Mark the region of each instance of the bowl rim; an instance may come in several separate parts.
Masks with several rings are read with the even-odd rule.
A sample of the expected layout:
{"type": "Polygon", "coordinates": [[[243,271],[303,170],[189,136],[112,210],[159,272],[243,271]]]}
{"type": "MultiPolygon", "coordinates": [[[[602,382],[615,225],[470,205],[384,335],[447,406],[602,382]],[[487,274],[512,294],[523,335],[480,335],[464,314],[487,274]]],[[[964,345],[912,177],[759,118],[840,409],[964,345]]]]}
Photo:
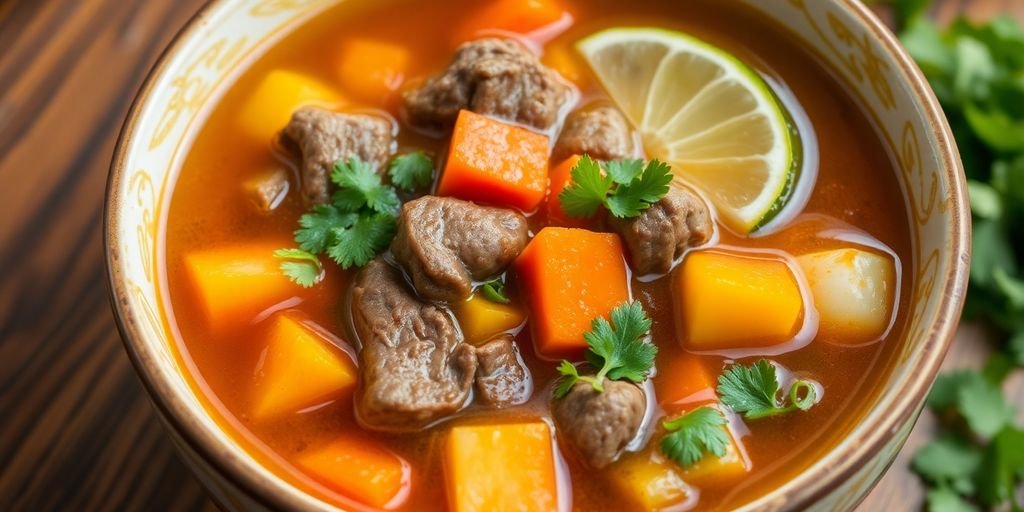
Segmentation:
{"type": "MultiPolygon", "coordinates": [[[[876,453],[889,441],[895,430],[909,418],[916,420],[953,338],[963,305],[969,275],[971,215],[967,205],[966,178],[953,135],[939,103],[923,74],[893,33],[860,0],[833,0],[835,5],[845,10],[880,43],[883,50],[897,65],[894,72],[922,108],[920,114],[939,150],[940,172],[948,182],[951,244],[940,264],[946,264],[952,271],[939,275],[943,282],[931,292],[943,294],[917,350],[923,353],[918,371],[908,378],[903,391],[895,401],[889,414],[878,416],[873,423],[865,425],[866,437],[854,445],[833,448],[790,481],[741,507],[744,511],[763,507],[801,509],[829,494],[835,488],[834,483],[848,479],[858,471],[871,454],[876,453]],[[830,467],[823,464],[827,460],[839,462],[830,467]]],[[[125,163],[144,106],[167,69],[213,12],[237,0],[208,0],[171,39],[148,72],[131,104],[117,139],[105,187],[103,222],[104,251],[110,303],[122,342],[150,400],[169,429],[220,476],[262,505],[274,509],[304,509],[333,510],[337,508],[289,484],[259,463],[239,446],[224,445],[196,419],[209,413],[204,409],[187,404],[186,398],[170,391],[175,389],[161,373],[150,367],[156,363],[140,354],[141,337],[122,274],[118,238],[122,201],[126,198],[125,163]]]]}

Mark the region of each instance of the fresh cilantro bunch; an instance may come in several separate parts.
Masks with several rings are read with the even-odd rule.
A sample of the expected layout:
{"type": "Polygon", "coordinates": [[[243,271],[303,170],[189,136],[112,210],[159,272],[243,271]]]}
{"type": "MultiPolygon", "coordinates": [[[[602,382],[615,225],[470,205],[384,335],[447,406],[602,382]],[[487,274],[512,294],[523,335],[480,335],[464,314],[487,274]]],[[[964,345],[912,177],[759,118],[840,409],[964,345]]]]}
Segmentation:
{"type": "Polygon", "coordinates": [[[811,380],[797,379],[791,384],[787,394],[780,401],[779,394],[780,386],[775,366],[765,359],[761,359],[750,366],[735,364],[719,376],[717,390],[721,402],[737,413],[741,413],[748,419],[752,420],[774,416],[798,410],[807,411],[817,402],[817,387],[811,380]]]}
{"type": "Polygon", "coordinates": [[[662,426],[669,432],[662,438],[660,447],[664,455],[685,469],[701,460],[709,453],[719,458],[726,455],[729,442],[729,438],[725,428],[727,421],[720,411],[708,406],[703,406],[673,420],[663,422],[662,426]]]}
{"type": "Polygon", "coordinates": [[[601,316],[593,320],[591,330],[584,334],[588,347],[585,352],[585,359],[598,370],[594,376],[580,375],[576,367],[568,361],[563,360],[557,370],[562,374],[554,393],[555,398],[561,398],[568,394],[574,385],[581,381],[590,383],[597,392],[604,392],[603,382],[606,377],[613,380],[627,380],[637,383],[644,381],[652,368],[658,347],[644,340],[653,324],[638,301],[633,301],[618,306],[610,312],[611,324],[601,316]]]}
{"type": "Polygon", "coordinates": [[[1002,341],[982,371],[964,370],[939,376],[927,403],[938,415],[944,432],[916,453],[912,467],[928,483],[927,506],[932,511],[1024,510],[1020,494],[1024,479],[1024,430],[1014,423],[1015,411],[1003,394],[1003,383],[1015,367],[1024,367],[1024,26],[1008,17],[997,17],[981,25],[959,18],[943,29],[920,15],[928,8],[929,0],[891,0],[891,4],[902,27],[900,38],[925,74],[942,105],[956,139],[967,175],[973,221],[973,256],[964,317],[985,321],[994,327],[1002,341]]]}
{"type": "Polygon", "coordinates": [[[667,194],[673,177],[670,166],[657,160],[652,160],[645,165],[641,159],[630,159],[611,161],[604,164],[604,168],[596,161],[584,154],[570,171],[571,181],[559,195],[559,200],[564,211],[569,215],[579,217],[588,217],[594,215],[600,207],[604,207],[614,216],[622,218],[636,217],[667,194]]]}
{"type": "MultiPolygon", "coordinates": [[[[395,187],[384,183],[373,167],[355,155],[346,160],[335,163],[330,179],[338,187],[329,204],[313,206],[312,211],[301,216],[299,220],[300,228],[294,232],[298,249],[282,249],[275,252],[275,256],[284,260],[280,266],[282,272],[294,282],[304,287],[314,286],[323,276],[323,268],[317,255],[324,253],[343,268],[361,267],[388,246],[396,231],[396,218],[401,204],[395,187]]],[[[407,191],[426,186],[432,179],[433,167],[429,158],[421,151],[396,157],[388,167],[392,183],[407,191]]]]}

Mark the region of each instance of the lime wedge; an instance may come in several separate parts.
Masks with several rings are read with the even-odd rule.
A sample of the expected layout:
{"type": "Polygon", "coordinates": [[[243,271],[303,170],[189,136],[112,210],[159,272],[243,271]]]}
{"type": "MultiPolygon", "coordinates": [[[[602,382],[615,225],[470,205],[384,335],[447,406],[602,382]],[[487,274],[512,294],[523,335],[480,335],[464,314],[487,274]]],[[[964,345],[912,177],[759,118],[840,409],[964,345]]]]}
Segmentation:
{"type": "Polygon", "coordinates": [[[686,34],[653,28],[614,28],[597,33],[578,42],[577,47],[607,92],[641,134],[648,157],[670,162],[677,178],[703,191],[714,204],[721,220],[730,228],[741,233],[754,232],[772,220],[791,198],[801,164],[802,151],[799,136],[785,107],[766,82],[752,69],[727,52],[686,34]]]}

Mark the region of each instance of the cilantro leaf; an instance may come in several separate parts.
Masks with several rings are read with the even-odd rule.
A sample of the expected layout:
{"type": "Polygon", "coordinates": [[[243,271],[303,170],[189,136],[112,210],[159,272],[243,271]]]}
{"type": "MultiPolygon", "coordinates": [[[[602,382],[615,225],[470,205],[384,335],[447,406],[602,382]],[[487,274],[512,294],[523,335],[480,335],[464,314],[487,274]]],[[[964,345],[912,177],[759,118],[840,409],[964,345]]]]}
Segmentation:
{"type": "Polygon", "coordinates": [[[319,258],[315,255],[300,249],[277,249],[273,254],[275,258],[286,260],[281,262],[280,267],[281,271],[291,280],[295,283],[307,288],[313,286],[323,278],[323,268],[319,258]]]}
{"type": "Polygon", "coordinates": [[[657,160],[651,160],[645,167],[642,160],[636,159],[618,160],[605,163],[603,172],[600,164],[584,154],[571,171],[571,180],[558,196],[564,211],[571,216],[582,217],[592,216],[602,205],[614,216],[622,218],[635,217],[667,194],[673,177],[670,166],[657,160]]]}
{"type": "Polygon", "coordinates": [[[322,252],[333,242],[332,230],[338,227],[346,227],[354,223],[357,217],[352,213],[343,213],[331,205],[316,205],[312,212],[304,214],[299,219],[300,228],[294,232],[296,242],[302,250],[315,254],[322,252]]]}
{"type": "MultiPolygon", "coordinates": [[[[579,374],[577,369],[570,361],[562,360],[557,370],[563,377],[558,380],[554,392],[554,398],[560,399],[567,395],[575,385],[578,382],[586,378],[579,374]]],[[[603,393],[603,386],[601,390],[603,393]]]]}
{"type": "Polygon", "coordinates": [[[395,157],[389,164],[389,175],[392,183],[402,190],[408,192],[429,186],[433,179],[433,163],[424,151],[417,151],[395,157]]]}
{"type": "Polygon", "coordinates": [[[662,438],[660,447],[665,456],[684,468],[691,466],[702,459],[709,453],[717,457],[722,457],[726,455],[729,438],[725,428],[727,421],[721,412],[708,406],[704,406],[691,411],[683,416],[663,423],[663,427],[670,432],[662,438]]]}
{"type": "Polygon", "coordinates": [[[599,164],[588,156],[584,154],[570,171],[571,181],[559,194],[559,201],[567,214],[578,217],[588,217],[593,215],[604,202],[613,184],[613,180],[603,174],[599,164]]]}
{"type": "Polygon", "coordinates": [[[948,486],[963,494],[970,494],[974,492],[974,474],[981,465],[981,456],[973,446],[962,440],[949,436],[945,436],[929,442],[915,454],[912,460],[912,468],[920,475],[929,481],[940,486],[948,486]]]}
{"type": "Polygon", "coordinates": [[[977,378],[969,378],[958,390],[957,401],[959,409],[965,420],[973,431],[984,438],[990,438],[1012,421],[1015,415],[1015,411],[1006,401],[1000,388],[995,384],[988,381],[978,374],[972,373],[977,378]]]}
{"type": "Polygon", "coordinates": [[[979,495],[983,501],[991,506],[1010,501],[1016,505],[1015,510],[1020,510],[1022,504],[1016,501],[1015,494],[1018,484],[1024,482],[1024,430],[1008,427],[998,433],[986,449],[980,466],[979,487],[979,495]]]}
{"type": "Polygon", "coordinates": [[[722,403],[737,413],[742,413],[748,419],[753,420],[783,414],[797,410],[807,410],[816,403],[818,394],[816,384],[809,380],[797,379],[791,385],[787,394],[789,405],[785,404],[785,398],[780,402],[778,395],[780,387],[775,366],[762,358],[749,367],[741,364],[734,364],[718,378],[717,392],[722,403]]]}
{"type": "Polygon", "coordinates": [[[327,248],[327,254],[345,270],[353,266],[360,267],[364,265],[387,246],[394,234],[396,227],[396,218],[383,212],[370,215],[362,216],[349,227],[334,229],[335,244],[327,248]]]}
{"type": "Polygon", "coordinates": [[[480,290],[484,297],[493,302],[503,304],[508,304],[510,301],[508,297],[504,294],[504,283],[499,279],[494,279],[481,285],[480,290]]]}
{"type": "Polygon", "coordinates": [[[358,156],[352,156],[346,161],[339,161],[335,163],[330,179],[340,188],[332,197],[334,204],[344,211],[353,212],[365,206],[377,212],[395,214],[400,202],[394,189],[383,184],[381,178],[369,163],[362,161],[358,156]]]}
{"type": "Polygon", "coordinates": [[[627,380],[638,384],[647,378],[654,363],[658,347],[644,340],[652,324],[639,302],[633,301],[617,306],[610,314],[611,322],[600,317],[593,320],[590,331],[583,334],[588,346],[584,354],[588,362],[599,370],[594,376],[580,376],[574,366],[566,360],[562,362],[558,370],[563,376],[558,385],[558,389],[571,389],[572,385],[581,380],[591,383],[596,391],[603,392],[603,381],[606,377],[613,380],[627,380]]]}
{"type": "Polygon", "coordinates": [[[977,512],[978,508],[965,500],[952,489],[945,487],[939,487],[928,491],[926,498],[929,512],[977,512]]]}

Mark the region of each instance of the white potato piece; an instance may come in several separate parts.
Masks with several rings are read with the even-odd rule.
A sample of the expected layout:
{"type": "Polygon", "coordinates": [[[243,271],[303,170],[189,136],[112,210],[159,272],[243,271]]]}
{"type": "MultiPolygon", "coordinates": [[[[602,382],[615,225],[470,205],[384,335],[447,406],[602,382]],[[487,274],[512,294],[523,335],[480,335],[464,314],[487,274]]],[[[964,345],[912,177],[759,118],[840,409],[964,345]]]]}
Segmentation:
{"type": "Polygon", "coordinates": [[[844,248],[808,254],[796,258],[811,288],[815,306],[820,316],[819,337],[827,341],[847,345],[857,345],[874,341],[884,334],[891,322],[895,292],[897,287],[895,265],[891,256],[853,248],[844,248]]]}

